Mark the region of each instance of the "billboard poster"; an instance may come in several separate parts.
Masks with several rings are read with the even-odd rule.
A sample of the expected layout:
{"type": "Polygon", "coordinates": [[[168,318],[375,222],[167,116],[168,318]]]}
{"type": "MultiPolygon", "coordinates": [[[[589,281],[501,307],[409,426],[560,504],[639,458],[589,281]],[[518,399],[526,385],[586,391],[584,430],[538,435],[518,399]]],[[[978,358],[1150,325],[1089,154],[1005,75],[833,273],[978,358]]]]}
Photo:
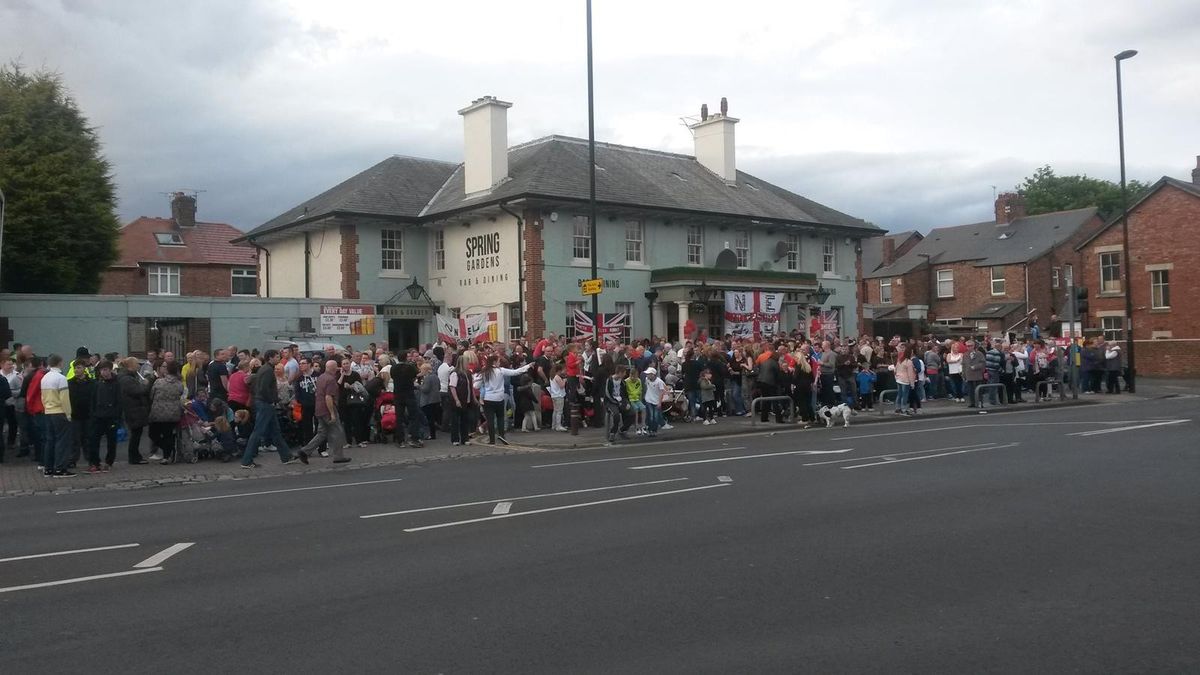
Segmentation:
{"type": "Polygon", "coordinates": [[[373,335],[375,331],[375,307],[371,305],[322,305],[320,309],[319,330],[320,335],[373,335]]]}

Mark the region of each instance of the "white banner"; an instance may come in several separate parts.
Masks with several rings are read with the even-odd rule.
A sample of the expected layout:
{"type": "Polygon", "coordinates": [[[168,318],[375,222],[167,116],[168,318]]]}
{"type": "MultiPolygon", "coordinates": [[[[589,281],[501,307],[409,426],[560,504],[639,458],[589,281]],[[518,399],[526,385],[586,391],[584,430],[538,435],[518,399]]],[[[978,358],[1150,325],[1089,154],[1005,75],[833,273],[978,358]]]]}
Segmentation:
{"type": "Polygon", "coordinates": [[[778,335],[785,293],[779,292],[749,291],[725,291],[725,332],[740,338],[770,339],[778,335]]]}
{"type": "Polygon", "coordinates": [[[474,314],[463,316],[457,319],[437,313],[435,316],[439,340],[449,343],[456,343],[464,341],[480,341],[487,338],[489,327],[488,315],[484,314],[474,314]]]}

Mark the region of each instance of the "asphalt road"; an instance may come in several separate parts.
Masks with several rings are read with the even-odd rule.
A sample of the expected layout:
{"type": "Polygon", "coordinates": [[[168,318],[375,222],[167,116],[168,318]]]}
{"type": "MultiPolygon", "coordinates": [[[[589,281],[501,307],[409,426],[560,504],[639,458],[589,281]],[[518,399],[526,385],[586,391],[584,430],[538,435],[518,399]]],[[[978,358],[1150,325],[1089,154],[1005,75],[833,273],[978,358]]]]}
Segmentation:
{"type": "Polygon", "coordinates": [[[0,673],[403,672],[1196,672],[1200,667],[1200,397],[927,420],[764,436],[442,462],[426,465],[152,490],[25,498],[0,501],[0,673]],[[19,559],[27,556],[91,548],[103,550],[19,559]]]}

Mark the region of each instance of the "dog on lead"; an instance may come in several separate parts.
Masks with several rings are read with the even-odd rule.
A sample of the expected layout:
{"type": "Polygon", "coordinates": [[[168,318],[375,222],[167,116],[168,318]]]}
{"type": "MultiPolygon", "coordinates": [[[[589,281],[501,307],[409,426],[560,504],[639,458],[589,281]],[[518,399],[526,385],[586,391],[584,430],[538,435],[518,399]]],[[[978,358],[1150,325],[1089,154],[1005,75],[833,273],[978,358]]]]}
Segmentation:
{"type": "Polygon", "coordinates": [[[842,427],[850,427],[850,419],[854,412],[850,406],[843,403],[833,406],[821,406],[817,413],[819,417],[824,420],[826,427],[833,427],[836,421],[840,418],[842,422],[842,427]]]}

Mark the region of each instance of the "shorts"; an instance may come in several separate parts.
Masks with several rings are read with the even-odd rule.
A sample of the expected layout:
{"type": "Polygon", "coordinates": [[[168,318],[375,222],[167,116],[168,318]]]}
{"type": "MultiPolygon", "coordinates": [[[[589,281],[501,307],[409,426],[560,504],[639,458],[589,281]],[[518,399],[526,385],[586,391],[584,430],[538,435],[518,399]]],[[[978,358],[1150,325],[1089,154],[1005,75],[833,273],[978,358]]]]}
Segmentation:
{"type": "Polygon", "coordinates": [[[646,412],[646,407],[644,403],[640,401],[635,401],[630,403],[631,409],[634,413],[646,412]]]}

